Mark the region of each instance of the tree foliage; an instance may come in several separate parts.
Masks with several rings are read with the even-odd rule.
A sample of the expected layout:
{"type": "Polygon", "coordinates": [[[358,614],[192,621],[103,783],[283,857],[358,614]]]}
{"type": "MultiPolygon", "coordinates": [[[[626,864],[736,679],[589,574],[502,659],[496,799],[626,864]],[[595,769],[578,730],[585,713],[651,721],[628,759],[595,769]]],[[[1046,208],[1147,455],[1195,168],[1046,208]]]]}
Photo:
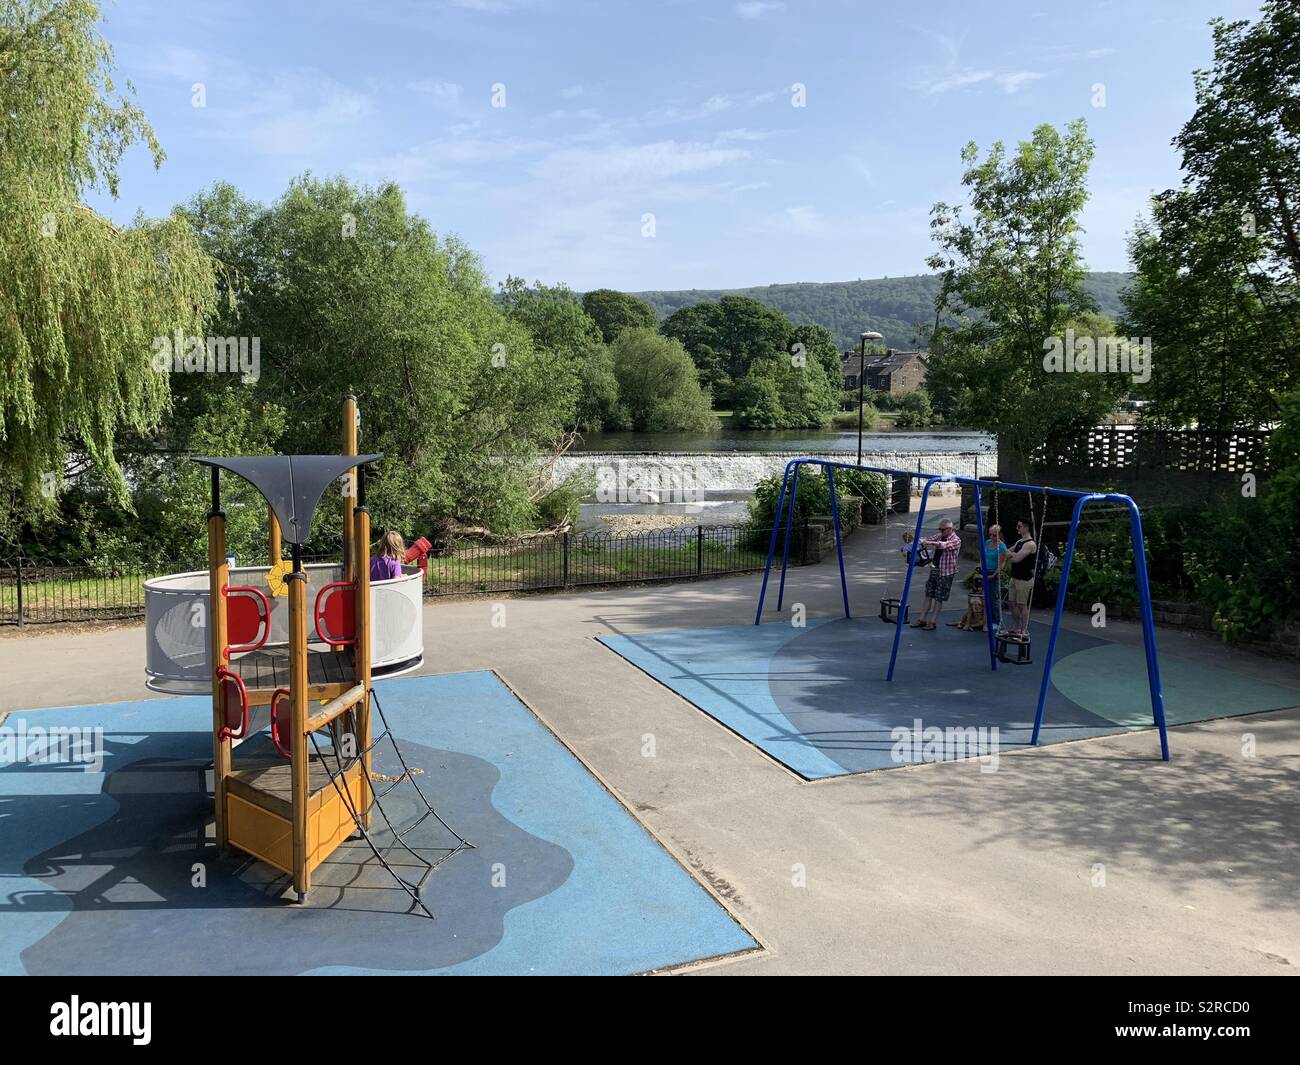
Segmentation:
{"type": "Polygon", "coordinates": [[[8,485],[30,506],[61,477],[70,452],[85,455],[105,478],[115,499],[126,498],[115,454],[115,441],[120,431],[148,432],[168,410],[168,377],[152,369],[153,339],[161,335],[200,334],[218,299],[214,267],[181,215],[116,227],[81,203],[90,189],[118,193],[118,162],[131,144],[143,143],[159,166],[164,156],[149,124],[128,93],[118,92],[111,75],[112,51],[97,31],[99,12],[92,0],[0,0],[0,287],[0,459],[8,485]]]}
{"type": "Polygon", "coordinates": [[[1182,151],[1183,187],[1153,197],[1150,218],[1139,223],[1130,246],[1137,275],[1125,298],[1129,328],[1153,338],[1157,369],[1145,394],[1155,401],[1147,417],[1162,424],[1227,430],[1272,425],[1280,415],[1279,396],[1295,385],[1300,367],[1300,91],[1300,10],[1293,4],[1266,3],[1257,22],[1213,20],[1214,56],[1212,68],[1194,73],[1197,108],[1173,142],[1182,151]]]}
{"type": "Polygon", "coordinates": [[[718,427],[717,418],[712,414],[709,394],[700,384],[698,373],[685,349],[676,341],[644,328],[628,328],[619,333],[613,344],[614,364],[622,403],[627,411],[630,427],[639,432],[690,431],[704,432],[718,427]]]}
{"type": "Polygon", "coordinates": [[[1211,68],[1194,73],[1197,109],[1173,142],[1182,152],[1188,186],[1205,206],[1220,210],[1234,205],[1260,237],[1262,257],[1294,280],[1300,279],[1300,7],[1290,0],[1266,1],[1256,22],[1213,20],[1214,60],[1211,68]]]}
{"type": "Polygon", "coordinates": [[[1011,154],[996,142],[982,161],[973,142],[962,151],[969,208],[939,203],[932,209],[932,232],[940,250],[928,262],[944,276],[935,307],[941,322],[930,330],[929,375],[950,395],[962,395],[961,421],[994,434],[1014,465],[1038,445],[1094,426],[1130,385],[1127,379],[1100,373],[1048,373],[1044,366],[1045,343],[1094,311],[1094,305],[1083,286],[1085,274],[1079,251],[1079,214],[1087,199],[1086,178],[1094,150],[1082,119],[1060,131],[1044,123],[1011,154]]]}
{"type": "MultiPolygon", "coordinates": [[[[455,238],[439,238],[421,217],[409,213],[398,187],[359,188],[342,179],[318,180],[309,175],[294,181],[285,195],[269,207],[248,203],[224,185],[195,199],[187,209],[208,245],[234,255],[242,283],[238,320],[226,327],[262,339],[262,375],[255,387],[214,381],[212,388],[249,387],[249,402],[269,401],[286,408],[286,428],[275,449],[287,453],[333,452],[338,446],[340,401],[345,393],[355,391],[362,405],[361,448],[386,454],[370,497],[377,523],[412,532],[449,516],[505,530],[523,527],[532,521],[536,456],[554,448],[575,415],[578,376],[567,354],[535,344],[528,328],[500,308],[473,253],[455,238]]],[[[560,301],[553,293],[528,298],[527,303],[560,301]]]]}
{"type": "Polygon", "coordinates": [[[1153,197],[1150,218],[1139,222],[1129,246],[1137,274],[1126,296],[1125,332],[1153,338],[1154,373],[1140,394],[1154,402],[1147,419],[1173,428],[1196,427],[1221,431],[1269,425],[1278,415],[1277,393],[1296,377],[1296,346],[1300,338],[1290,300],[1263,271],[1264,242],[1261,235],[1244,233],[1236,207],[1208,209],[1186,190],[1172,190],[1153,197]]]}
{"type": "Polygon", "coordinates": [[[606,343],[612,342],[624,328],[654,328],[656,324],[655,310],[644,301],[633,295],[609,289],[598,289],[586,293],[582,298],[582,308],[596,324],[606,343]]]}
{"type": "Polygon", "coordinates": [[[678,311],[663,322],[661,328],[664,335],[679,341],[690,354],[700,372],[702,380],[713,392],[717,403],[730,405],[734,403],[733,386],[743,378],[756,359],[789,354],[793,331],[791,323],[779,312],[749,297],[725,296],[715,304],[698,305],[678,311]]]}

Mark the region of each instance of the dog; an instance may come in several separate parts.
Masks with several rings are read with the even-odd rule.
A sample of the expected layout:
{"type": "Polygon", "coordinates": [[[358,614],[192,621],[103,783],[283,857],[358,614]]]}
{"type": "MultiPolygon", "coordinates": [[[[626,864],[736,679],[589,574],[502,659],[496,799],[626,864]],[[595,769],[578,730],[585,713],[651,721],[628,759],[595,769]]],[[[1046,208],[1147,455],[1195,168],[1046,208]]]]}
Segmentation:
{"type": "Polygon", "coordinates": [[[966,631],[984,631],[985,627],[984,601],[981,594],[969,593],[968,598],[968,607],[958,622],[949,623],[950,627],[954,627],[966,631]]]}

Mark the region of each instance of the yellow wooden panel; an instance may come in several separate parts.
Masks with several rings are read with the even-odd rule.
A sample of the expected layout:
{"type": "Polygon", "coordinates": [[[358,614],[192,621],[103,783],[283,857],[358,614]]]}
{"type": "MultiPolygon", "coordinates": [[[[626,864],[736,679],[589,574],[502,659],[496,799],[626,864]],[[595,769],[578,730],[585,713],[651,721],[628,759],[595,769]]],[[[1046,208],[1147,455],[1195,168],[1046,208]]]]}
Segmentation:
{"type": "MultiPolygon", "coordinates": [[[[308,820],[308,864],[311,869],[317,867],[355,831],[356,825],[348,806],[335,788],[331,786],[318,793],[319,804],[310,814],[308,820]]],[[[343,782],[354,808],[358,810],[364,809],[363,799],[366,794],[366,783],[360,771],[360,765],[356,764],[346,771],[343,782]]]]}
{"type": "Polygon", "coordinates": [[[229,844],[261,860],[286,873],[293,874],[292,826],[290,822],[233,794],[227,794],[227,832],[229,844]]]}

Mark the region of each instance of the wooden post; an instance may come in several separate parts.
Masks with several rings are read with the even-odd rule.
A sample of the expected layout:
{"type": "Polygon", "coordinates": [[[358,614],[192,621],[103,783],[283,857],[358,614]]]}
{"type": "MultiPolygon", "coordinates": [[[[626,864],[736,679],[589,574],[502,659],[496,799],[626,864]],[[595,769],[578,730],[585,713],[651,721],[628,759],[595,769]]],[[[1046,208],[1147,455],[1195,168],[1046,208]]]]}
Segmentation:
{"type": "Polygon", "coordinates": [[[355,622],[356,642],[354,648],[355,675],[358,684],[364,686],[366,694],[356,709],[356,731],[359,750],[366,752],[363,757],[364,769],[359,808],[363,812],[363,826],[368,830],[370,826],[370,798],[364,782],[369,780],[371,765],[370,745],[371,733],[370,693],[371,689],[370,586],[369,565],[370,515],[364,504],[364,474],[358,471],[358,483],[362,494],[353,516],[354,524],[353,540],[356,558],[356,589],[355,622]]]}
{"type": "Polygon", "coordinates": [[[270,565],[274,567],[282,561],[282,538],[280,525],[273,509],[268,506],[268,550],[270,565]]]}
{"type": "MultiPolygon", "coordinates": [[[[356,572],[355,564],[356,547],[354,536],[354,514],[357,503],[355,491],[358,473],[354,470],[349,472],[349,480],[345,481],[342,502],[343,556],[343,580],[355,580],[356,572]]],[[[343,412],[341,454],[345,456],[354,456],[358,453],[357,404],[355,395],[345,397],[343,412]]]]}
{"type": "Polygon", "coordinates": [[[306,730],[308,711],[307,625],[305,576],[300,569],[299,549],[294,545],[294,571],[289,578],[289,638],[290,660],[292,838],[294,886],[299,902],[304,902],[311,885],[311,871],[308,866],[307,843],[307,830],[309,767],[309,743],[306,730]]]}
{"type": "MultiPolygon", "coordinates": [[[[228,641],[226,599],[222,592],[229,578],[226,554],[225,515],[215,507],[208,517],[208,548],[209,582],[208,618],[213,706],[213,775],[215,842],[220,849],[227,845],[225,783],[231,764],[231,744],[229,739],[220,737],[224,721],[223,695],[216,671],[226,665],[223,653],[228,641]]],[[[216,469],[214,469],[214,503],[216,469]]]]}

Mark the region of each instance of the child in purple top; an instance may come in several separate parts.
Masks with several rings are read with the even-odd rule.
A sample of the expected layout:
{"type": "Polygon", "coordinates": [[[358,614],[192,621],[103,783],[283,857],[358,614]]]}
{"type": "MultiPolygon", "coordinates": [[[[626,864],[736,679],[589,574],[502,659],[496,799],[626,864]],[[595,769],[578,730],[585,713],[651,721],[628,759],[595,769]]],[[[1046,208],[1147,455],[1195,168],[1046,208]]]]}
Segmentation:
{"type": "Polygon", "coordinates": [[[395,531],[388,531],[381,539],[376,554],[371,558],[369,575],[372,582],[394,579],[402,575],[402,561],[406,552],[406,547],[402,536],[395,531]]]}

